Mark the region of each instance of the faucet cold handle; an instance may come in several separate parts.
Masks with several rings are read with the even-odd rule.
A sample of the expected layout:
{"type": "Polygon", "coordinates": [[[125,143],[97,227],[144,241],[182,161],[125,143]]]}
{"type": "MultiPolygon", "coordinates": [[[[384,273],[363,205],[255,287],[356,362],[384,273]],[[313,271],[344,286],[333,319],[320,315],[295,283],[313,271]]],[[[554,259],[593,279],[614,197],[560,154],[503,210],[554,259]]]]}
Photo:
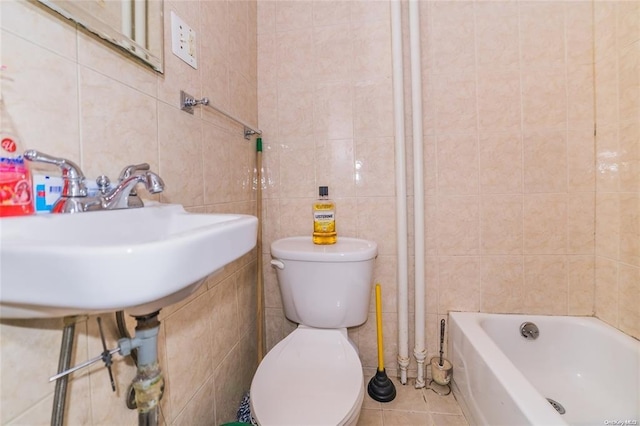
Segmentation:
{"type": "Polygon", "coordinates": [[[150,170],[150,165],[147,163],[140,163],[142,164],[133,165],[129,165],[124,168],[121,172],[118,178],[120,182],[129,177],[133,174],[139,171],[146,171],[150,170]]]}
{"type": "Polygon", "coordinates": [[[163,180],[156,174],[152,172],[146,172],[145,175],[145,186],[148,191],[153,194],[157,194],[158,193],[163,192],[165,185],[163,180]]]}
{"type": "Polygon", "coordinates": [[[87,189],[85,183],[84,184],[85,177],[79,166],[75,163],[69,160],[48,155],[35,150],[28,150],[24,152],[24,158],[33,162],[39,162],[56,165],[61,169],[64,183],[62,193],[61,195],[67,197],[87,197],[87,189]]]}
{"type": "Polygon", "coordinates": [[[138,183],[143,183],[148,191],[154,194],[164,191],[164,182],[158,175],[150,171],[146,171],[142,173],[136,173],[119,183],[106,194],[102,196],[102,205],[104,209],[115,209],[143,207],[144,205],[137,195],[132,195],[132,191],[138,183]]]}
{"type": "MultiPolygon", "coordinates": [[[[151,166],[147,163],[140,163],[142,164],[127,165],[121,172],[118,179],[119,184],[121,182],[138,172],[149,171],[151,166]]],[[[132,188],[130,194],[131,197],[129,201],[130,205],[134,207],[142,207],[143,203],[138,196],[135,188],[132,188]]]]}

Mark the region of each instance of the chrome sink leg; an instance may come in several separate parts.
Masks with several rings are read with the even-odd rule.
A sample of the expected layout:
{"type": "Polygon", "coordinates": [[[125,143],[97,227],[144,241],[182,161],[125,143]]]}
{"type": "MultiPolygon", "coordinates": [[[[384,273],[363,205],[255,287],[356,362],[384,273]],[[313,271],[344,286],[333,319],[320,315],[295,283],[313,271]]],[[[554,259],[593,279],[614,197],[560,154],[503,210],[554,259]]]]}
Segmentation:
{"type": "MultiPolygon", "coordinates": [[[[64,318],[64,326],[58,368],[59,373],[69,369],[71,364],[72,355],[75,333],[75,326],[78,320],[78,316],[69,316],[64,318]]],[[[59,426],[63,425],[64,421],[67,388],[68,382],[68,374],[56,380],[51,421],[51,426],[59,426]]]]}

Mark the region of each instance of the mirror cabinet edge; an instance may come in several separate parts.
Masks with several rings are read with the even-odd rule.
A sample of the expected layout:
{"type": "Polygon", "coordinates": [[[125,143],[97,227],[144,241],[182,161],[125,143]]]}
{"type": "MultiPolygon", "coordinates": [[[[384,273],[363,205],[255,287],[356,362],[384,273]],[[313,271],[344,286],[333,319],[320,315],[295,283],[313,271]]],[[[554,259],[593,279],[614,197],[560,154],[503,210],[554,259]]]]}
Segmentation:
{"type": "MultiPolygon", "coordinates": [[[[156,5],[156,9],[158,24],[155,29],[157,42],[156,48],[157,52],[153,52],[139,45],[120,30],[109,25],[97,17],[78,7],[75,0],[31,0],[78,25],[81,29],[98,38],[111,47],[160,74],[164,74],[164,35],[163,0],[152,0],[156,5]]],[[[152,27],[146,31],[155,31],[152,27]]],[[[149,22],[148,16],[145,22],[149,22]]],[[[131,0],[122,0],[122,2],[131,0]]]]}

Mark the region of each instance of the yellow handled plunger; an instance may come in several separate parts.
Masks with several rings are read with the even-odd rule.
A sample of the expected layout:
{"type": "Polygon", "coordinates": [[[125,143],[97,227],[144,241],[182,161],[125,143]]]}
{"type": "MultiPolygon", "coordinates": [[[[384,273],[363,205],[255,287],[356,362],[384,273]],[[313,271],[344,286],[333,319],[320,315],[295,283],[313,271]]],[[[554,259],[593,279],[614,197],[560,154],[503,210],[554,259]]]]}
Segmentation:
{"type": "Polygon", "coordinates": [[[377,334],[378,356],[378,366],[376,374],[370,381],[368,385],[368,393],[372,399],[381,402],[390,402],[395,398],[396,392],[394,384],[387,376],[384,366],[384,349],[383,342],[382,319],[381,286],[378,282],[375,287],[376,301],[376,318],[377,334]]]}
{"type": "Polygon", "coordinates": [[[384,371],[384,353],[383,340],[382,317],[381,285],[378,282],[375,287],[376,309],[376,317],[377,335],[378,357],[378,371],[384,371]]]}

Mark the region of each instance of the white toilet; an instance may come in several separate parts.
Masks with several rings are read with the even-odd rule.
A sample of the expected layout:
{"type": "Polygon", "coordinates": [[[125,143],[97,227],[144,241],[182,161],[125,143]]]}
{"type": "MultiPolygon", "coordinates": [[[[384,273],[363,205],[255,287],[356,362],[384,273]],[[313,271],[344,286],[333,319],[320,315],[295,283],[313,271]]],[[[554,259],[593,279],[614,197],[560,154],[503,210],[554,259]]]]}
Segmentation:
{"type": "Polygon", "coordinates": [[[314,245],[310,237],[292,237],[275,241],[271,246],[272,264],[276,269],[286,317],[299,324],[298,328],[274,347],[261,362],[252,381],[250,395],[252,416],[262,426],[321,426],[356,425],[365,392],[361,363],[356,348],[347,336],[347,327],[359,326],[367,320],[372,283],[373,265],[378,252],[376,242],[342,237],[334,245],[314,245]]]}

